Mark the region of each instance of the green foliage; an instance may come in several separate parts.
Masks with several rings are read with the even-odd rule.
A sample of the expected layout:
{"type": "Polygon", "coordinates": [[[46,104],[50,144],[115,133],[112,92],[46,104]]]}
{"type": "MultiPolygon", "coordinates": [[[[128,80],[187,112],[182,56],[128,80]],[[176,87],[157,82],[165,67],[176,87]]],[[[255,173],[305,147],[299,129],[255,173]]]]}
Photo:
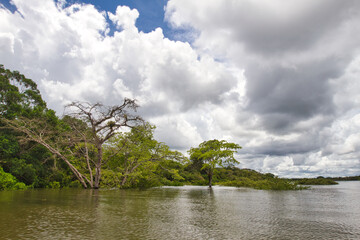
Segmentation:
{"type": "Polygon", "coordinates": [[[72,181],[68,186],[68,187],[73,188],[82,188],[82,186],[80,182],[76,180],[74,181],[72,181]]]}
{"type": "Polygon", "coordinates": [[[6,120],[13,122],[23,118],[32,119],[37,119],[33,122],[41,123],[54,129],[60,128],[61,122],[54,111],[46,108],[46,104],[42,99],[39,91],[35,82],[16,71],[12,71],[5,69],[3,65],[0,65],[0,166],[18,180],[34,187],[47,187],[50,183],[55,181],[60,183],[65,186],[73,180],[69,180],[69,175],[63,165],[57,163],[57,159],[44,147],[34,142],[28,141],[19,141],[18,139],[25,140],[25,135],[8,128],[4,128],[6,120]]]}
{"type": "Polygon", "coordinates": [[[229,186],[240,187],[246,187],[264,190],[294,190],[305,189],[305,187],[300,187],[294,182],[286,179],[282,179],[277,177],[270,173],[263,174],[251,169],[241,169],[234,167],[230,167],[226,168],[216,168],[214,172],[214,183],[217,185],[229,186]]]}
{"type": "Polygon", "coordinates": [[[12,119],[18,116],[33,116],[41,112],[46,109],[46,103],[42,99],[39,91],[35,82],[21,74],[17,71],[12,71],[5,69],[3,65],[0,65],[0,116],[8,119],[12,119]]]}
{"type": "Polygon", "coordinates": [[[139,174],[136,178],[132,178],[129,182],[130,183],[126,185],[123,187],[134,188],[138,188],[142,189],[147,188],[160,186],[164,186],[163,185],[160,180],[155,174],[149,172],[144,174],[139,174]]]}
{"type": "Polygon", "coordinates": [[[297,184],[291,181],[284,179],[279,178],[270,173],[263,174],[251,169],[241,169],[234,167],[230,167],[226,168],[219,168],[215,169],[216,174],[214,176],[214,183],[218,185],[230,186],[241,187],[247,187],[264,190],[293,190],[304,189],[301,187],[297,186],[297,184]]]}
{"type": "Polygon", "coordinates": [[[117,134],[104,148],[104,159],[107,164],[103,167],[107,170],[102,185],[114,187],[119,186],[123,188],[137,187],[141,188],[153,186],[160,186],[166,184],[180,184],[184,179],[178,172],[183,170],[182,164],[172,160],[183,161],[185,158],[178,152],[170,150],[168,146],[163,143],[156,141],[153,136],[153,132],[155,127],[147,123],[143,125],[133,128],[130,132],[117,134]]]}
{"type": "Polygon", "coordinates": [[[296,180],[294,181],[298,184],[305,185],[334,185],[338,184],[337,182],[331,179],[323,178],[305,178],[296,180]]]}
{"type": "Polygon", "coordinates": [[[103,169],[102,172],[102,178],[101,185],[99,185],[103,188],[119,188],[121,187],[121,183],[120,178],[121,180],[122,176],[121,172],[114,171],[110,169],[103,169]]]}
{"type": "Polygon", "coordinates": [[[232,156],[237,150],[242,148],[237,144],[233,143],[229,143],[224,140],[220,141],[215,139],[216,140],[212,140],[206,141],[200,144],[198,148],[191,148],[189,151],[190,159],[198,160],[202,161],[202,169],[209,168],[213,169],[217,166],[231,165],[239,162],[232,156]]]}
{"type": "Polygon", "coordinates": [[[217,181],[222,181],[235,180],[239,178],[246,178],[255,181],[263,180],[272,179],[275,177],[274,175],[269,173],[265,174],[260,173],[254,170],[248,169],[241,169],[234,167],[229,167],[227,168],[219,168],[215,169],[216,174],[215,175],[214,180],[217,181]]]}
{"type": "Polygon", "coordinates": [[[161,162],[157,167],[155,171],[155,173],[161,184],[161,185],[168,186],[181,186],[188,183],[186,181],[186,176],[185,167],[181,162],[168,159],[161,162]]]}
{"type": "Polygon", "coordinates": [[[13,159],[9,159],[8,163],[9,167],[9,171],[12,175],[16,176],[16,178],[28,185],[31,185],[36,182],[37,178],[37,174],[35,169],[32,164],[28,164],[25,159],[11,158],[13,159]]]}
{"type": "Polygon", "coordinates": [[[9,173],[4,172],[4,171],[0,166],[0,190],[13,190],[22,189],[26,189],[27,187],[24,183],[20,182],[18,182],[16,178],[14,176],[9,173]]]}
{"type": "Polygon", "coordinates": [[[208,181],[204,175],[203,175],[199,172],[185,172],[183,175],[184,179],[185,177],[186,184],[191,185],[197,185],[204,186],[208,185],[208,181]]]}
{"type": "Polygon", "coordinates": [[[296,183],[283,179],[277,178],[262,180],[257,180],[259,181],[248,179],[250,178],[240,178],[237,180],[222,182],[217,183],[220,185],[228,186],[241,187],[247,187],[262,190],[297,190],[306,189],[306,187],[299,187],[296,183]]]}
{"type": "Polygon", "coordinates": [[[60,183],[56,181],[52,181],[54,182],[50,182],[48,186],[49,188],[58,189],[60,188],[60,183]]]}
{"type": "Polygon", "coordinates": [[[0,159],[4,159],[12,156],[19,151],[19,146],[17,141],[16,140],[15,136],[5,132],[6,131],[2,131],[2,135],[0,135],[0,159]]]}
{"type": "Polygon", "coordinates": [[[360,176],[349,176],[347,177],[341,177],[329,178],[335,181],[360,181],[360,176]]]}
{"type": "Polygon", "coordinates": [[[205,170],[208,176],[208,180],[209,188],[212,184],[213,173],[214,175],[214,169],[218,166],[224,167],[225,166],[232,166],[237,163],[239,163],[233,156],[236,151],[242,147],[237,144],[233,143],[229,143],[224,140],[220,141],[215,139],[216,140],[212,140],[206,141],[202,143],[197,148],[193,148],[189,149],[190,159],[193,162],[195,166],[202,165],[201,170],[205,170]]]}

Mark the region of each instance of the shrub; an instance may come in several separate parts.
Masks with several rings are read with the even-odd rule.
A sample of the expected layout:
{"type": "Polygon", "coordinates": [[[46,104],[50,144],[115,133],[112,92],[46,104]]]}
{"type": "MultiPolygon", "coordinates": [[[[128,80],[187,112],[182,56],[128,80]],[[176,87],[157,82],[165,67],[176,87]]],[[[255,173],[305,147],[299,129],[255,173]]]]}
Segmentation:
{"type": "Polygon", "coordinates": [[[20,182],[18,182],[16,178],[12,175],[9,173],[4,172],[2,168],[0,166],[0,190],[22,189],[26,189],[27,187],[24,183],[20,182]]]}
{"type": "Polygon", "coordinates": [[[83,187],[81,183],[77,180],[73,181],[69,184],[70,189],[71,188],[82,188],[83,187]]]}
{"type": "Polygon", "coordinates": [[[55,181],[51,182],[50,182],[48,186],[49,188],[58,189],[61,187],[59,182],[55,181]]]}
{"type": "Polygon", "coordinates": [[[262,190],[295,190],[306,189],[306,187],[302,187],[297,185],[296,183],[283,179],[277,178],[262,180],[255,181],[248,178],[239,178],[238,180],[228,181],[227,181],[219,183],[217,184],[226,186],[243,187],[248,187],[257,189],[262,190]]]}
{"type": "Polygon", "coordinates": [[[316,178],[306,178],[294,181],[298,184],[305,185],[334,185],[338,184],[337,182],[331,179],[323,178],[324,177],[320,177],[316,178]]]}

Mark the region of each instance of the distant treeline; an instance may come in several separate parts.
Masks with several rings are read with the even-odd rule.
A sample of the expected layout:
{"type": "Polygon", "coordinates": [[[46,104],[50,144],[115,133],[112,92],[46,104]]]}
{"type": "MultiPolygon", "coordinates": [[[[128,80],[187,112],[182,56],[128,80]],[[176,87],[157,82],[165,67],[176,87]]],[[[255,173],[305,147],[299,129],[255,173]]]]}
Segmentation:
{"type": "Polygon", "coordinates": [[[296,182],[297,184],[304,185],[335,185],[339,183],[336,181],[360,181],[360,176],[339,177],[326,177],[320,176],[316,178],[297,178],[287,179],[296,182]]]}
{"type": "Polygon", "coordinates": [[[302,178],[300,179],[291,179],[296,183],[302,185],[334,185],[338,184],[337,182],[331,179],[327,178],[302,178]]]}
{"type": "Polygon", "coordinates": [[[340,177],[329,178],[327,179],[331,179],[335,181],[360,181],[360,176],[351,176],[347,177],[340,177]]]}

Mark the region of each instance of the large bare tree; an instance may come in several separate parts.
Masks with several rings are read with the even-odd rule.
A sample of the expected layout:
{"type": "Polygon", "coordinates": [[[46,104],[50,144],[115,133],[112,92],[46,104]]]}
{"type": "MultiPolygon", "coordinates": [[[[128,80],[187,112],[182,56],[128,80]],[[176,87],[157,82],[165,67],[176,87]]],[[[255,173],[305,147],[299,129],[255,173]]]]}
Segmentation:
{"type": "Polygon", "coordinates": [[[138,107],[135,100],[127,99],[127,97],[121,105],[109,106],[105,106],[100,103],[92,104],[85,102],[74,102],[66,106],[66,114],[60,124],[55,124],[49,119],[44,117],[33,119],[23,118],[19,118],[15,120],[4,120],[7,126],[17,131],[24,133],[23,140],[27,140],[34,141],[42,145],[65,162],[77,178],[85,188],[99,188],[101,176],[101,168],[104,163],[103,156],[103,144],[113,137],[120,130],[127,127],[131,128],[143,122],[141,117],[132,114],[138,107]],[[79,159],[84,159],[84,164],[79,164],[79,159]],[[80,152],[82,156],[78,156],[80,152]]]}
{"type": "Polygon", "coordinates": [[[101,168],[104,163],[103,160],[103,144],[115,135],[121,128],[128,127],[132,128],[143,122],[142,118],[136,115],[132,115],[129,110],[135,111],[139,107],[134,100],[128,99],[126,98],[122,105],[108,107],[99,103],[93,104],[78,102],[74,102],[66,106],[69,111],[68,115],[87,123],[88,131],[81,131],[75,124],[71,126],[82,138],[84,145],[86,162],[90,173],[91,182],[90,184],[94,188],[99,188],[101,173],[101,168]],[[93,179],[90,163],[91,159],[88,154],[88,146],[89,144],[93,145],[96,150],[95,159],[92,160],[95,170],[95,175],[93,179]]]}

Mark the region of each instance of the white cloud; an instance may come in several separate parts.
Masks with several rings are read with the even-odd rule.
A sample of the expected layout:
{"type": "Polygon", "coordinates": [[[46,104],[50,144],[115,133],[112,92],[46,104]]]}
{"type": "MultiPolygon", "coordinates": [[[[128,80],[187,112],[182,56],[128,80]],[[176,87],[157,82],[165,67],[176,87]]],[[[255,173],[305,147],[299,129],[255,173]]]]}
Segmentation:
{"type": "Polygon", "coordinates": [[[129,7],[125,6],[118,6],[116,10],[116,14],[112,14],[111,12],[108,12],[109,17],[112,22],[116,25],[118,29],[126,29],[135,28],[135,24],[136,20],[139,16],[139,12],[135,9],[132,9],[132,11],[129,7]]]}
{"type": "Polygon", "coordinates": [[[156,137],[161,140],[173,147],[181,151],[186,154],[186,151],[192,146],[196,146],[202,142],[202,137],[199,133],[197,128],[194,122],[193,116],[183,114],[175,114],[159,117],[153,118],[151,122],[157,126],[156,137]]]}
{"type": "Polygon", "coordinates": [[[6,52],[8,52],[8,54],[14,54],[14,44],[15,40],[13,34],[9,33],[0,33],[0,47],[1,51],[6,52]]]}

